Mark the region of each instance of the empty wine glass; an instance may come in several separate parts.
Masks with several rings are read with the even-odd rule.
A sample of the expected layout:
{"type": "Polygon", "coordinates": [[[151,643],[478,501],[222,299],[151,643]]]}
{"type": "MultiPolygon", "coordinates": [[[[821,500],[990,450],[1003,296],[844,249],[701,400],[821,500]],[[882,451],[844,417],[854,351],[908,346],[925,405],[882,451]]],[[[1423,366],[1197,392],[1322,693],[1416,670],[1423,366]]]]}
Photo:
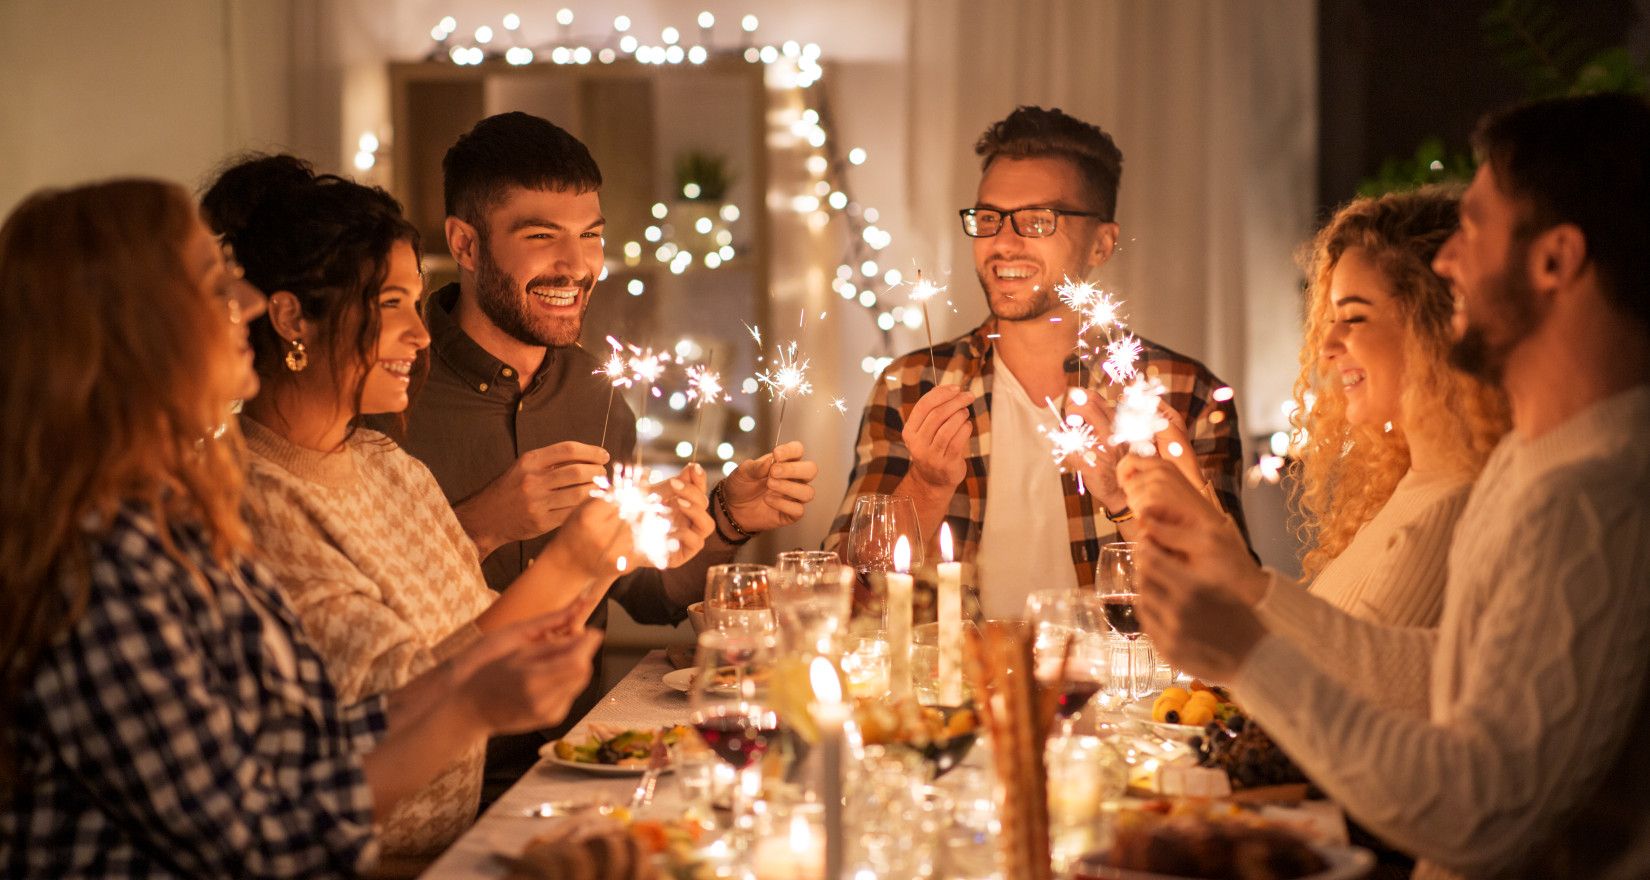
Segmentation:
{"type": "Polygon", "coordinates": [[[839,654],[839,638],[846,626],[852,602],[852,571],[840,562],[834,551],[795,551],[780,552],[771,587],[772,602],[781,633],[790,647],[797,650],[832,656],[839,654]]]}
{"type": "Polygon", "coordinates": [[[857,497],[851,517],[845,549],[844,561],[857,573],[853,601],[858,608],[875,609],[881,604],[868,576],[874,572],[895,572],[895,549],[900,538],[906,538],[912,556],[909,570],[914,570],[921,565],[923,542],[913,499],[908,496],[881,494],[868,494],[857,497]]]}
{"type": "Polygon", "coordinates": [[[1109,629],[1098,595],[1072,589],[1038,590],[1028,595],[1025,616],[1033,631],[1034,675],[1044,686],[1060,686],[1057,708],[1064,734],[1071,734],[1077,716],[1105,683],[1108,660],[1106,642],[1109,629]]]}
{"type": "Polygon", "coordinates": [[[770,587],[773,572],[768,565],[737,563],[712,566],[707,570],[704,612],[708,629],[735,634],[756,634],[771,633],[774,628],[770,587]]]}
{"type": "Polygon", "coordinates": [[[1134,554],[1135,546],[1131,543],[1120,542],[1103,545],[1096,571],[1096,587],[1105,617],[1112,630],[1127,641],[1126,680],[1121,692],[1128,699],[1136,699],[1150,692],[1150,687],[1141,687],[1136,667],[1137,641],[1142,633],[1134,604],[1138,597],[1138,577],[1134,554]]]}

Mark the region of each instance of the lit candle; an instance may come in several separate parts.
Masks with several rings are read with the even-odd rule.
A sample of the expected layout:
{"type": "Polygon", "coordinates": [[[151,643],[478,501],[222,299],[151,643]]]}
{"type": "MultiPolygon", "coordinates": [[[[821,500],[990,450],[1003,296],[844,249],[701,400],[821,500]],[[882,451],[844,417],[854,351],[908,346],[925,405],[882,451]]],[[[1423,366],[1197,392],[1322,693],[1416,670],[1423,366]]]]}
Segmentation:
{"type": "Polygon", "coordinates": [[[938,582],[937,604],[939,663],[938,669],[939,703],[945,706],[956,706],[962,703],[960,656],[962,635],[961,630],[961,563],[953,561],[953,543],[948,523],[942,523],[939,540],[943,561],[937,566],[938,582]]]}
{"type": "Polygon", "coordinates": [[[906,537],[902,536],[897,541],[894,553],[894,572],[887,573],[887,630],[890,647],[890,696],[897,701],[909,697],[911,685],[911,632],[913,620],[912,598],[913,578],[909,573],[911,561],[911,547],[906,537]]]}
{"type": "Polygon", "coordinates": [[[841,880],[845,839],[842,765],[844,741],[844,726],[851,713],[850,705],[842,699],[841,683],[832,662],[823,657],[816,657],[810,665],[810,678],[815,697],[814,719],[818,730],[822,774],[819,794],[824,808],[824,876],[830,880],[841,880]]]}

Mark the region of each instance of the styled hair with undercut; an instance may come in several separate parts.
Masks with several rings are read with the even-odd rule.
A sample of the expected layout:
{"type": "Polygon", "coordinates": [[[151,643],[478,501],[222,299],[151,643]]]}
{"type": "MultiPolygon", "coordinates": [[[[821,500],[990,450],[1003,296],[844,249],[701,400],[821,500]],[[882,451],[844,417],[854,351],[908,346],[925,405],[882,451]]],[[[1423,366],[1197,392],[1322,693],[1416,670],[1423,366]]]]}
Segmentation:
{"type": "Polygon", "coordinates": [[[442,159],[445,214],[465,221],[485,235],[484,214],[512,188],[581,194],[600,189],[602,182],[600,170],[584,144],[563,129],[545,119],[515,110],[483,119],[455,142],[442,159]]]}
{"type": "Polygon", "coordinates": [[[975,144],[975,151],[982,159],[982,173],[998,158],[1020,159],[1059,158],[1070,161],[1076,168],[1087,192],[1088,207],[1100,215],[1102,222],[1114,222],[1123,160],[1122,154],[1111,136],[1099,127],[1074,118],[1057,109],[1021,105],[1007,117],[988,128],[975,144]]]}

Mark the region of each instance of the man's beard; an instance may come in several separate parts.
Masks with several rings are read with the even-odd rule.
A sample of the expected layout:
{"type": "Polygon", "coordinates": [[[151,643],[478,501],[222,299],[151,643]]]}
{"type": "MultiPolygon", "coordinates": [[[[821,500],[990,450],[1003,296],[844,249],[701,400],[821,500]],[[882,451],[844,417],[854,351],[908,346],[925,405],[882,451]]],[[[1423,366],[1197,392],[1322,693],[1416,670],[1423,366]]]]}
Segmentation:
{"type": "Polygon", "coordinates": [[[1009,321],[1028,321],[1040,319],[1060,304],[1057,292],[1051,288],[1041,288],[1031,292],[1028,296],[1011,297],[1005,294],[994,294],[991,285],[995,278],[988,274],[991,269],[983,271],[976,269],[977,281],[986,295],[988,308],[997,319],[1009,321]]]}
{"type": "Polygon", "coordinates": [[[1527,275],[1527,242],[1510,249],[1508,261],[1496,278],[1486,280],[1477,315],[1468,311],[1468,323],[1460,338],[1453,343],[1447,355],[1452,366],[1488,383],[1497,385],[1501,382],[1510,353],[1515,346],[1533,332],[1537,323],[1535,291],[1527,275]]]}
{"type": "Polygon", "coordinates": [[[590,304],[594,278],[588,276],[582,279],[564,275],[536,277],[526,285],[519,284],[515,278],[504,271],[492,257],[489,242],[483,237],[479,242],[476,276],[477,304],[485,316],[503,332],[524,343],[535,346],[566,347],[578,344],[582,329],[582,319],[590,304]],[[545,287],[565,288],[576,287],[580,290],[579,312],[576,318],[546,318],[535,314],[528,300],[529,290],[545,287]]]}

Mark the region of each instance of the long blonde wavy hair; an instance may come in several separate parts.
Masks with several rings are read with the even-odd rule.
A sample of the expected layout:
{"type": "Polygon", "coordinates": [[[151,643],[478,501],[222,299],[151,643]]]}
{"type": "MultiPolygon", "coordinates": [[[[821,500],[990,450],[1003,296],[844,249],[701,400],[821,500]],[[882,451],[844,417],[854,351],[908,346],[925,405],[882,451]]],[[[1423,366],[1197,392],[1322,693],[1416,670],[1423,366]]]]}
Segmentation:
{"type": "Polygon", "coordinates": [[[1334,269],[1345,252],[1357,247],[1384,276],[1405,328],[1403,411],[1410,431],[1423,431],[1444,454],[1443,467],[1468,479],[1474,478],[1509,425],[1509,408],[1502,392],[1447,366],[1453,300],[1446,283],[1431,270],[1432,258],[1458,226],[1459,187],[1430,187],[1351,201],[1338,209],[1302,254],[1308,280],[1305,342],[1300,353],[1301,370],[1294,387],[1295,410],[1290,423],[1307,438],[1298,452],[1303,464],[1294,500],[1297,533],[1309,548],[1302,563],[1305,575],[1312,578],[1345,549],[1360,528],[1381,509],[1410,465],[1410,443],[1403,426],[1353,426],[1347,421],[1345,396],[1337,370],[1319,355],[1334,320],[1329,288],[1334,269]]]}
{"type": "MultiPolygon", "coordinates": [[[[225,308],[186,266],[185,245],[201,226],[188,192],[174,185],[151,180],[122,180],[32,195],[0,226],[0,385],[4,390],[0,435],[0,677],[0,714],[10,717],[44,647],[76,622],[87,604],[88,572],[83,530],[101,528],[122,504],[136,504],[157,519],[164,542],[169,522],[191,520],[211,533],[213,552],[225,563],[251,545],[238,511],[242,483],[239,435],[225,423],[229,340],[225,308]]],[[[0,784],[9,780],[16,742],[9,733],[0,744],[0,784]]]]}

